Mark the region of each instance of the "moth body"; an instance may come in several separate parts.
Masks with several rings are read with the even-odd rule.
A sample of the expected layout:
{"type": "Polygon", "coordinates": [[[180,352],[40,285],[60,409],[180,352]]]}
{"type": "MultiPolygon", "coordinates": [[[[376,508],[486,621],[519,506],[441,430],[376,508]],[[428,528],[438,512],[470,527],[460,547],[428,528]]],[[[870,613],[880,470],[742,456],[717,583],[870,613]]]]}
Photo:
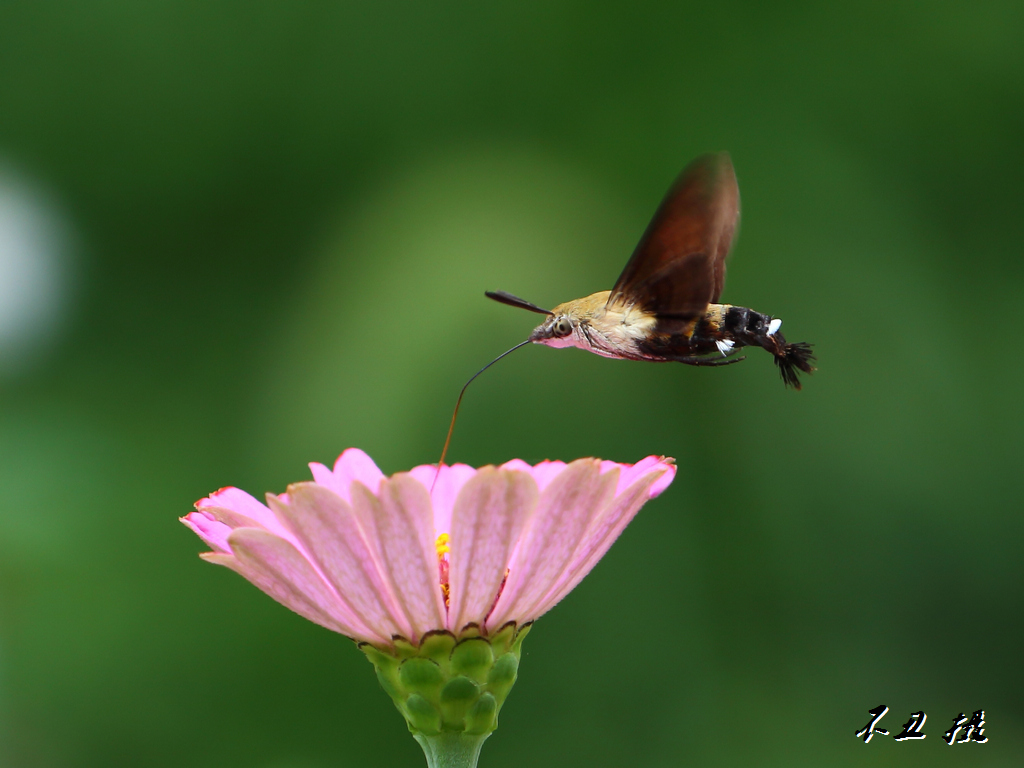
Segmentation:
{"type": "Polygon", "coordinates": [[[722,360],[707,356],[717,352],[724,358],[747,346],[760,346],[778,358],[786,359],[788,343],[779,331],[782,321],[747,308],[725,304],[709,304],[702,318],[681,328],[677,324],[660,322],[657,316],[625,302],[609,302],[610,290],[554,306],[550,317],[534,329],[529,338],[533,342],[556,348],[576,347],[605,357],[656,362],[681,362],[700,365],[722,364],[722,360]]]}

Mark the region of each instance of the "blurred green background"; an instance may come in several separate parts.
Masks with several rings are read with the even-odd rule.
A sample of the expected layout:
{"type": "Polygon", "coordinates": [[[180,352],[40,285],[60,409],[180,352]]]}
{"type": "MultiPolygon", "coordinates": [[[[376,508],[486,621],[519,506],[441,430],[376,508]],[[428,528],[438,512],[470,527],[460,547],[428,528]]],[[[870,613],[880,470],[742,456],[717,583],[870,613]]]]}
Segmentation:
{"type": "Polygon", "coordinates": [[[732,151],[745,211],[723,299],[783,317],[789,339],[815,342],[820,368],[801,392],[785,391],[767,354],[722,370],[614,362],[580,352],[528,347],[492,369],[469,390],[449,459],[473,464],[595,455],[628,462],[656,452],[676,456],[681,470],[672,489],[645,509],[593,574],[533,630],[499,730],[483,749],[483,766],[1007,766],[1024,757],[1021,477],[1024,366],[1018,345],[1024,284],[1024,4],[1005,2],[687,3],[19,2],[0,3],[0,732],[0,764],[14,768],[110,766],[419,766],[424,758],[353,644],[294,616],[232,573],[199,562],[200,542],[175,519],[221,485],[276,492],[352,445],[367,450],[387,473],[436,461],[458,387],[482,364],[524,337],[537,317],[484,300],[484,289],[505,289],[547,306],[610,287],[671,180],[692,157],[709,150],[732,151]],[[914,710],[926,710],[925,742],[854,739],[879,703],[894,734],[914,710]],[[956,713],[986,709],[988,744],[948,747],[940,740],[956,713]]]}

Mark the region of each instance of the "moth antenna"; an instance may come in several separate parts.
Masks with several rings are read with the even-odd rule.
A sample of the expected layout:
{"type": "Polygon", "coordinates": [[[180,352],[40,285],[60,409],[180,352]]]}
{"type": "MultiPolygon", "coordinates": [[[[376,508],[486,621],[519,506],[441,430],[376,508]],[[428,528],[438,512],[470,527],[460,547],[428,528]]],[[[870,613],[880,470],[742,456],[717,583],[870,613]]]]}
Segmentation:
{"type": "Polygon", "coordinates": [[[514,351],[530,343],[529,338],[504,352],[484,366],[471,377],[462,388],[458,397],[444,445],[438,464],[438,469],[431,486],[431,495],[435,485],[448,450],[456,421],[458,412],[465,392],[468,387],[477,377],[494,364],[514,351]]]}
{"type": "Polygon", "coordinates": [[[495,301],[519,308],[541,314],[550,315],[554,314],[550,310],[546,310],[530,302],[503,291],[485,291],[485,296],[495,301]]]}

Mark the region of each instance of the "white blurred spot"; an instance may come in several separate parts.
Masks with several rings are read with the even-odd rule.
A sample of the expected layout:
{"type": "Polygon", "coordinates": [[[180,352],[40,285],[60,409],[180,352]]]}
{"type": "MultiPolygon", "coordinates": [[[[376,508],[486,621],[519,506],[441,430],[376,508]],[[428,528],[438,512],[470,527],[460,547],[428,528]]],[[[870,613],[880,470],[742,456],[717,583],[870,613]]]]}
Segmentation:
{"type": "Polygon", "coordinates": [[[770,321],[767,333],[768,336],[772,336],[778,331],[782,324],[782,320],[778,318],[775,318],[770,321]]]}
{"type": "Polygon", "coordinates": [[[54,336],[64,312],[70,281],[66,223],[46,199],[19,175],[0,163],[0,377],[19,373],[41,358],[54,336]]]}
{"type": "Polygon", "coordinates": [[[734,346],[734,341],[726,339],[727,340],[716,340],[716,346],[723,356],[727,356],[728,352],[732,350],[734,346]]]}

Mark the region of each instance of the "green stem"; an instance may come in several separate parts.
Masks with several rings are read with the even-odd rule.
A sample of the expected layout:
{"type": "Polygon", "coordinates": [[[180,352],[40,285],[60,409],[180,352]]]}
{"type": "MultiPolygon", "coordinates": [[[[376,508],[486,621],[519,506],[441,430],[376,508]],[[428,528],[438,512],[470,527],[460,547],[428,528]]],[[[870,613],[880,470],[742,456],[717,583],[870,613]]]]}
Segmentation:
{"type": "Polygon", "coordinates": [[[457,731],[443,731],[436,735],[425,735],[421,733],[413,733],[414,738],[419,742],[426,756],[428,768],[476,768],[482,744],[490,734],[475,735],[457,731]]]}

